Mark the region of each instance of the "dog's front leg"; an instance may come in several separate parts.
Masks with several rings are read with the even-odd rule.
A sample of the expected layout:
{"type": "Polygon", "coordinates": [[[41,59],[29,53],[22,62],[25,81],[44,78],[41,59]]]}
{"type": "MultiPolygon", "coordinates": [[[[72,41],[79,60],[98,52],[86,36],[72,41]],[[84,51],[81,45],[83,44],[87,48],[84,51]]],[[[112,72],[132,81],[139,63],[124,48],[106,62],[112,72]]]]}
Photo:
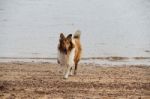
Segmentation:
{"type": "Polygon", "coordinates": [[[68,65],[67,64],[66,74],[65,72],[64,78],[67,79],[70,73],[70,70],[72,66],[68,65]]]}

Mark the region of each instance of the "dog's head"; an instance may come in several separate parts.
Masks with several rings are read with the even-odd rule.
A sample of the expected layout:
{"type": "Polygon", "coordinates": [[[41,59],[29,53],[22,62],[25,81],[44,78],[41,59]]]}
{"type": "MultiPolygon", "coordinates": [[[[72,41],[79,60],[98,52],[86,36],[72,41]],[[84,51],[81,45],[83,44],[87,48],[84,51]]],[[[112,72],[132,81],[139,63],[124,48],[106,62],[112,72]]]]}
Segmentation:
{"type": "Polygon", "coordinates": [[[59,49],[62,53],[67,54],[73,47],[72,38],[72,34],[69,34],[66,38],[63,33],[60,34],[59,45],[59,49]]]}

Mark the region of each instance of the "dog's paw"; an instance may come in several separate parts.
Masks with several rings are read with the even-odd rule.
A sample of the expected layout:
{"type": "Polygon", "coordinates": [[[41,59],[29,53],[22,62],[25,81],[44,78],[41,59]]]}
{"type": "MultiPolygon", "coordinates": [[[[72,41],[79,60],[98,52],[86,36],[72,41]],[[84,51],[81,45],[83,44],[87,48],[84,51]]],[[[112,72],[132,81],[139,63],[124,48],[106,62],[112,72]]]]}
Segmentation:
{"type": "Polygon", "coordinates": [[[71,72],[70,75],[71,76],[75,75],[71,72]]]}
{"type": "Polygon", "coordinates": [[[66,75],[65,74],[64,79],[68,79],[68,75],[66,75]]]}
{"type": "Polygon", "coordinates": [[[63,79],[67,79],[69,78],[64,76],[63,79]]]}

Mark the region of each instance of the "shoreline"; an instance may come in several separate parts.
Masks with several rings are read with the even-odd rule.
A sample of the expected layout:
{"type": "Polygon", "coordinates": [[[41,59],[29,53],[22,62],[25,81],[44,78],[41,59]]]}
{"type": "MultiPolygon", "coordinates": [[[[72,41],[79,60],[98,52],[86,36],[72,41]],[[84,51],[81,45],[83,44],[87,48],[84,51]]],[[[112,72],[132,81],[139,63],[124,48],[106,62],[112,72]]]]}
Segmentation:
{"type": "MultiPolygon", "coordinates": [[[[92,57],[82,58],[80,62],[80,63],[85,64],[91,64],[95,65],[93,64],[100,65],[106,64],[109,65],[149,65],[150,67],[150,57],[123,57],[115,56],[111,56],[109,57],[92,57]]],[[[42,62],[40,63],[44,62],[53,63],[57,63],[57,58],[50,58],[46,57],[48,58],[44,57],[46,58],[42,57],[44,58],[40,57],[0,57],[0,62],[7,62],[5,63],[10,62],[40,62],[38,63],[42,62]]]]}
{"type": "MultiPolygon", "coordinates": [[[[106,57],[102,56],[104,57],[85,57],[80,59],[84,60],[95,59],[108,60],[122,60],[133,59],[137,60],[144,59],[150,59],[150,57],[137,56],[135,57],[130,57],[116,56],[104,56],[106,57]]],[[[48,59],[55,60],[58,58],[55,57],[51,58],[53,57],[0,57],[0,59],[48,59]]]]}

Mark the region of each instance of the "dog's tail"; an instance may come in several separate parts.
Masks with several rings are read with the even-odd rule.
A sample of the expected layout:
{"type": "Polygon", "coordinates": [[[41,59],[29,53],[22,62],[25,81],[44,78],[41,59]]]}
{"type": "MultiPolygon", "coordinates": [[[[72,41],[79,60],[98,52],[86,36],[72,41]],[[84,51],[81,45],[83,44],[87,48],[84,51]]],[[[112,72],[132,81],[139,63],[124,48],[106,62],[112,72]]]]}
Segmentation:
{"type": "Polygon", "coordinates": [[[81,31],[79,30],[77,30],[74,35],[75,40],[76,39],[80,39],[81,33],[81,31]]]}

